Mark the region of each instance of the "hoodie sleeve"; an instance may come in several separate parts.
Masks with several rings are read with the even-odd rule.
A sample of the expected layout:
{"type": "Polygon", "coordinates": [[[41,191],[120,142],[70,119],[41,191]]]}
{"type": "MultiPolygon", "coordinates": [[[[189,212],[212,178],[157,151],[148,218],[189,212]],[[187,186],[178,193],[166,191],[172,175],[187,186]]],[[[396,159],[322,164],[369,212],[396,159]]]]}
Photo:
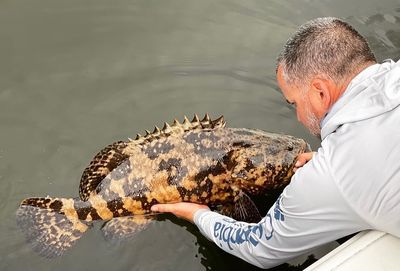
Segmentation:
{"type": "Polygon", "coordinates": [[[268,268],[281,264],[290,259],[308,252],[315,247],[367,228],[367,224],[350,208],[336,186],[325,158],[324,150],[320,148],[311,161],[296,172],[291,181],[263,219],[258,223],[248,223],[236,221],[230,218],[208,210],[200,210],[195,213],[194,221],[202,233],[225,251],[259,267],[268,268]]]}

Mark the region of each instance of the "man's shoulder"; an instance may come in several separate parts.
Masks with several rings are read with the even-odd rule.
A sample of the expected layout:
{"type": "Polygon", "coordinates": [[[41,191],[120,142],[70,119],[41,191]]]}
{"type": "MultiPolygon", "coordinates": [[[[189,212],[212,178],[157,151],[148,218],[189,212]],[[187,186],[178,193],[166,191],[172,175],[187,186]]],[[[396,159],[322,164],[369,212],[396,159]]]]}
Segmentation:
{"type": "Polygon", "coordinates": [[[396,135],[400,134],[400,127],[389,124],[395,122],[390,119],[400,116],[400,108],[396,108],[398,112],[392,111],[380,116],[365,121],[346,124],[341,127],[327,137],[322,143],[322,148],[324,152],[324,161],[330,169],[330,173],[337,187],[343,196],[353,209],[363,217],[372,223],[376,223],[375,218],[381,218],[400,201],[400,195],[393,191],[399,191],[400,187],[400,183],[393,180],[400,179],[399,163],[400,159],[400,139],[396,135]]]}
{"type": "MultiPolygon", "coordinates": [[[[334,132],[328,135],[320,144],[324,150],[325,154],[330,160],[330,164],[334,164],[335,161],[343,165],[345,163],[357,167],[361,163],[364,167],[370,163],[376,165],[383,162],[388,153],[392,152],[393,148],[399,148],[400,144],[400,140],[396,135],[400,134],[400,125],[397,125],[400,117],[400,106],[395,109],[371,118],[355,122],[346,123],[337,128],[334,132]]],[[[400,152],[398,157],[400,160],[400,152]]]]}

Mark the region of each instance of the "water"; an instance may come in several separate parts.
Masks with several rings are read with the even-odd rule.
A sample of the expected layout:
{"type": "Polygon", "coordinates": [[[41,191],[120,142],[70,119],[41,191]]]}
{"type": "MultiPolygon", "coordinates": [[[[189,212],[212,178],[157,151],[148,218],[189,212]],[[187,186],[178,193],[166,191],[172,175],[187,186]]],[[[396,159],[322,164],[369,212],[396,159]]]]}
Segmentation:
{"type": "Polygon", "coordinates": [[[223,113],[230,127],[247,127],[291,134],[308,140],[315,149],[320,143],[297,123],[295,114],[282,97],[275,82],[275,59],[285,41],[300,23],[319,16],[336,16],[346,19],[366,36],[379,59],[392,58],[397,60],[400,54],[400,5],[397,0],[324,1],[231,1],[181,1],[73,0],[65,1],[43,0],[2,0],[0,4],[0,195],[0,270],[223,270],[253,267],[223,252],[204,238],[193,225],[167,216],[134,239],[118,245],[107,244],[103,239],[97,225],[63,257],[50,262],[33,253],[16,227],[14,214],[20,201],[25,197],[45,195],[76,196],[81,173],[96,152],[111,142],[129,137],[167,121],[196,113],[202,114],[208,112],[215,118],[223,113]]]}

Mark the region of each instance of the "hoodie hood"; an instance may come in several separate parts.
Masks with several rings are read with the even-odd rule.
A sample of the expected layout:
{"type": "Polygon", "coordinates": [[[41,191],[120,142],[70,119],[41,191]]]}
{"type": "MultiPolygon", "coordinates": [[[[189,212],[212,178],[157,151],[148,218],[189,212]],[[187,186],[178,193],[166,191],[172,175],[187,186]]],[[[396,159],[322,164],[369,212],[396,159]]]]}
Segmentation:
{"type": "Polygon", "coordinates": [[[389,60],[381,64],[375,64],[370,66],[354,77],[343,94],[332,107],[321,123],[321,139],[324,140],[327,136],[335,131],[339,127],[344,124],[369,119],[387,112],[397,107],[400,103],[400,60],[396,62],[389,60]]]}

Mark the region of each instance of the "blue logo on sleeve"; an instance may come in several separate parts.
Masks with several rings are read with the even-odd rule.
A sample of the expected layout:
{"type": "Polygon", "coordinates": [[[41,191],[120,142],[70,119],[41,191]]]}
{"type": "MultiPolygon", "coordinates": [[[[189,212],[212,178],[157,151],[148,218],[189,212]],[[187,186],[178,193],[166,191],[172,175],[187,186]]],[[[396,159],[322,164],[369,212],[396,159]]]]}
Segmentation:
{"type": "Polygon", "coordinates": [[[214,233],[214,237],[216,240],[217,244],[222,247],[222,243],[226,243],[230,250],[233,250],[232,245],[235,244],[239,245],[245,242],[249,242],[252,246],[256,247],[264,236],[266,240],[270,240],[273,236],[274,230],[272,223],[273,219],[280,221],[284,221],[285,218],[281,209],[280,205],[280,201],[281,197],[279,197],[276,202],[271,214],[269,213],[257,224],[250,224],[243,222],[239,222],[233,219],[228,218],[224,218],[222,222],[216,222],[213,229],[214,233]]]}
{"type": "MultiPolygon", "coordinates": [[[[227,220],[223,219],[228,223],[226,224],[221,223],[217,221],[214,226],[214,237],[219,240],[227,244],[230,250],[232,250],[231,244],[237,244],[239,245],[245,242],[250,242],[253,246],[258,246],[259,240],[262,236],[263,232],[263,228],[261,224],[249,225],[245,226],[245,224],[238,222],[234,220],[227,220]]],[[[221,242],[219,246],[222,246],[221,242]]]]}
{"type": "Polygon", "coordinates": [[[274,213],[274,218],[277,220],[285,221],[283,220],[285,219],[280,206],[280,201],[281,197],[280,195],[275,204],[274,213]]]}

